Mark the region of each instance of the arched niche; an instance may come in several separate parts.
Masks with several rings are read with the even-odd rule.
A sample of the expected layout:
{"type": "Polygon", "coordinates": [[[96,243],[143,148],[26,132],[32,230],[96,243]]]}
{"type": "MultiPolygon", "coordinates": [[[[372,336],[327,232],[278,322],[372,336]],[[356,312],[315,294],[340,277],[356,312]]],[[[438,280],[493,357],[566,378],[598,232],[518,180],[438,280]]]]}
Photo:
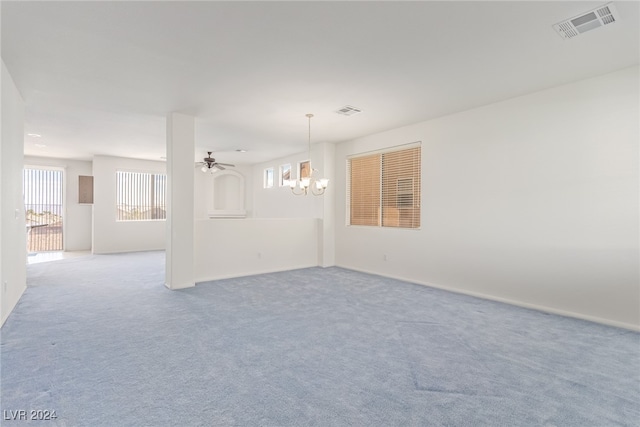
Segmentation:
{"type": "Polygon", "coordinates": [[[244,190],[245,190],[245,180],[243,175],[235,171],[226,169],[212,174],[208,186],[208,204],[207,202],[209,218],[224,217],[246,217],[244,190]]]}

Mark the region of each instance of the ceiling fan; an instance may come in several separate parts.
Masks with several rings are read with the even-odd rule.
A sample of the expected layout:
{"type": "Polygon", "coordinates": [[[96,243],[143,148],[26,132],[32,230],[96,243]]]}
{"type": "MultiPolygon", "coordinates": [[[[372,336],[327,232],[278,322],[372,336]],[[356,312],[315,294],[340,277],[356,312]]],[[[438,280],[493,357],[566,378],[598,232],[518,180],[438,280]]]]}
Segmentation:
{"type": "Polygon", "coordinates": [[[225,166],[228,167],[236,167],[232,164],[220,163],[216,162],[215,158],[211,157],[212,152],[207,152],[208,156],[204,158],[202,162],[197,162],[195,167],[200,167],[203,173],[209,172],[213,174],[217,170],[226,170],[225,166]]]}

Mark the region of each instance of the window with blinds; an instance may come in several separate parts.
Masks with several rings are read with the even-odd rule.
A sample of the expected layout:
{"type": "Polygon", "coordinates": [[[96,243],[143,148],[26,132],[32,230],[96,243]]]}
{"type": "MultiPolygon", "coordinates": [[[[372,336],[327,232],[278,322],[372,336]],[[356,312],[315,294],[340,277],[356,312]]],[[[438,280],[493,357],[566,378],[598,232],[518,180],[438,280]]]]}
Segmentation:
{"type": "Polygon", "coordinates": [[[138,172],[116,171],[116,221],[161,220],[166,219],[166,175],[138,172]]]}
{"type": "Polygon", "coordinates": [[[349,206],[348,211],[350,225],[358,225],[405,228],[420,228],[420,206],[421,149],[419,145],[397,150],[351,157],[348,161],[348,184],[347,189],[349,206]]]}
{"type": "Polygon", "coordinates": [[[52,169],[24,168],[23,173],[23,191],[27,232],[27,247],[29,252],[58,251],[63,251],[63,202],[64,194],[63,181],[63,170],[52,169]]]}

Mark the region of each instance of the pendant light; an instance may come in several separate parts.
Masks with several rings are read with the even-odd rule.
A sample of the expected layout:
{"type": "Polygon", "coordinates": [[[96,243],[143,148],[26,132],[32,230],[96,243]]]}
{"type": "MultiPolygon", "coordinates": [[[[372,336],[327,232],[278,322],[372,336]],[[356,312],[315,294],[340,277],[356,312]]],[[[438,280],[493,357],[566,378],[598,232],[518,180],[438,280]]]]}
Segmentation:
{"type": "MultiPolygon", "coordinates": [[[[307,195],[310,193],[316,196],[323,195],[328,185],[329,180],[325,178],[317,178],[314,176],[314,172],[319,172],[311,167],[308,177],[299,177],[295,180],[290,180],[289,183],[292,193],[296,195],[307,195]]],[[[306,114],[308,121],[308,153],[309,163],[311,163],[311,118],[315,115],[311,114],[306,114]]]]}

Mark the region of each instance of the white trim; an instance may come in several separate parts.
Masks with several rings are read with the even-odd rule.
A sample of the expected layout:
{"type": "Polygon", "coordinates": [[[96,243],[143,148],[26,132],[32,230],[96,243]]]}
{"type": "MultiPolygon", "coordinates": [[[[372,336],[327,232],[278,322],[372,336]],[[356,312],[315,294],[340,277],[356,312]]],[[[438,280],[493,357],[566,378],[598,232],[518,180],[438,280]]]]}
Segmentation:
{"type": "Polygon", "coordinates": [[[415,141],[413,142],[407,143],[389,147],[363,152],[351,154],[346,156],[347,160],[360,157],[379,154],[383,154],[391,152],[399,151],[414,148],[421,147],[422,141],[415,141]]]}
{"type": "Polygon", "coordinates": [[[286,163],[279,166],[279,187],[284,187],[289,188],[289,182],[292,181],[292,171],[293,171],[291,163],[286,163]],[[283,168],[288,165],[289,171],[289,179],[285,181],[283,178],[284,173],[283,168]]]}
{"type": "Polygon", "coordinates": [[[386,274],[340,265],[336,265],[337,267],[402,281],[409,283],[443,290],[451,292],[475,297],[487,300],[499,302],[519,307],[521,307],[571,318],[583,320],[634,331],[640,332],[640,325],[626,323],[617,321],[554,308],[503,298],[481,293],[458,289],[438,284],[410,279],[400,276],[386,274]]]}
{"type": "Polygon", "coordinates": [[[246,218],[246,210],[213,210],[208,213],[208,218],[246,218]]]}
{"type": "Polygon", "coordinates": [[[64,171],[68,168],[67,167],[66,165],[58,166],[52,166],[44,164],[38,165],[28,164],[24,164],[23,169],[27,169],[48,170],[59,170],[64,171]]]}
{"type": "Polygon", "coordinates": [[[0,328],[3,326],[6,321],[11,315],[12,314],[14,309],[20,301],[22,297],[28,286],[25,284],[21,289],[19,295],[12,303],[7,309],[5,313],[4,309],[2,312],[3,319],[0,319],[0,328]]]}
{"type": "Polygon", "coordinates": [[[298,265],[293,265],[284,269],[280,268],[270,269],[263,269],[259,270],[246,274],[229,274],[214,276],[199,277],[195,279],[196,285],[212,281],[219,280],[236,278],[256,276],[258,275],[274,273],[282,272],[305,269],[309,268],[320,267],[318,264],[302,264],[298,265]]]}
{"type": "Polygon", "coordinates": [[[263,174],[263,189],[267,189],[274,188],[275,184],[275,170],[273,166],[265,168],[264,167],[263,174]],[[270,186],[268,184],[268,180],[267,171],[271,170],[271,174],[272,182],[270,186]]]}
{"type": "Polygon", "coordinates": [[[166,169],[165,171],[159,171],[161,170],[156,171],[145,168],[115,168],[116,173],[117,172],[134,173],[144,173],[156,175],[167,175],[166,169]]]}

